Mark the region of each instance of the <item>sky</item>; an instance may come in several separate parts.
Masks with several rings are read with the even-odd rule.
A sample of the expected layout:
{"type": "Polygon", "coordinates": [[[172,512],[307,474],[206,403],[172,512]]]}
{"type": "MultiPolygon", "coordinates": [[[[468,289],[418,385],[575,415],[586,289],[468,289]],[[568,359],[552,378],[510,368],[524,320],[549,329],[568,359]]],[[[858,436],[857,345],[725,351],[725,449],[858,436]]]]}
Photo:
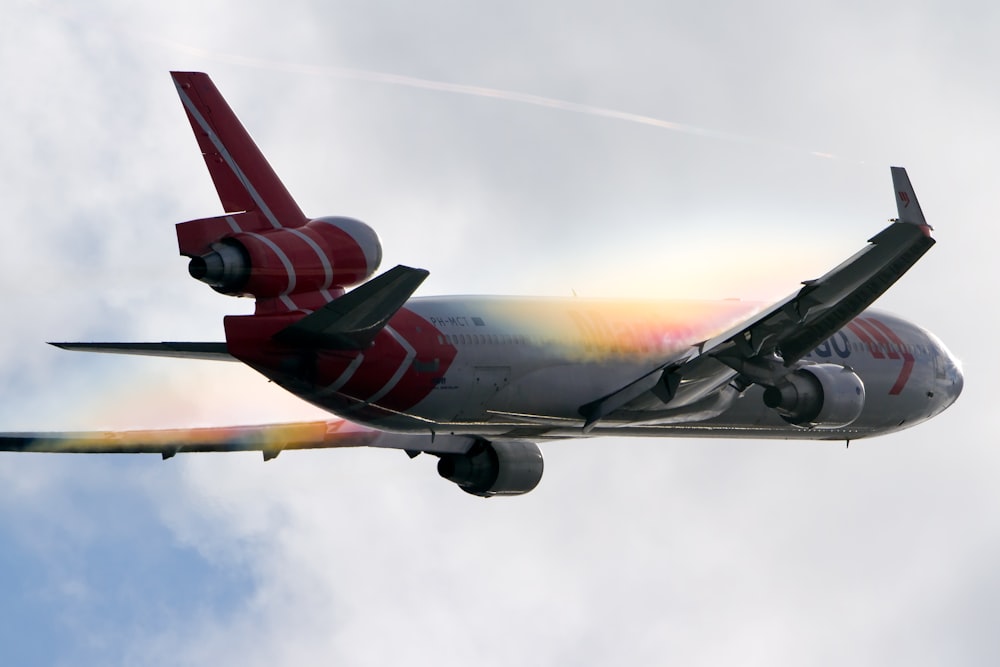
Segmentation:
{"type": "Polygon", "coordinates": [[[0,454],[0,663],[66,665],[478,664],[884,665],[995,664],[1000,653],[994,621],[1000,614],[1000,491],[990,378],[1000,371],[987,339],[995,324],[992,269],[1000,232],[994,223],[1000,94],[993,83],[1000,9],[985,2],[845,2],[820,8],[793,2],[399,2],[290,0],[259,9],[229,1],[155,3],[4,0],[0,25],[0,221],[0,279],[7,313],[0,342],[0,431],[294,422],[323,416],[236,364],[72,354],[44,345],[51,340],[223,340],[222,316],[252,311],[252,302],[222,296],[188,278],[172,225],[222,212],[168,74],[171,69],[208,71],[308,215],[350,215],[371,224],[382,237],[385,269],[401,263],[431,271],[419,295],[467,293],[778,299],[859,249],[895,212],[888,166],[905,165],[939,243],[877,304],[932,330],[964,362],[965,392],[957,404],[933,421],[891,436],[851,443],[604,438],[544,444],[546,474],[537,490],[518,498],[479,500],[437,477],[433,458],[377,450],[289,452],[266,464],[253,454],[158,457],[0,454]]]}

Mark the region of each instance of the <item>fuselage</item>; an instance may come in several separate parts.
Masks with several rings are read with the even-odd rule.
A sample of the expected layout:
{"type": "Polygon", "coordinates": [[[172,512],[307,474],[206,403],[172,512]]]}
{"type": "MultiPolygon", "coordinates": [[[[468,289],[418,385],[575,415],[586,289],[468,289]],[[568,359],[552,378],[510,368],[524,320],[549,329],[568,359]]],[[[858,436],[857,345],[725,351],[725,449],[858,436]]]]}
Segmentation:
{"type": "MultiPolygon", "coordinates": [[[[609,394],[752,316],[762,305],[738,301],[626,301],[546,298],[456,296],[414,298],[398,312],[369,349],[359,351],[290,349],[274,343],[269,337],[295,315],[266,318],[227,317],[227,339],[232,353],[296,395],[339,416],[385,430],[538,438],[581,437],[584,424],[581,406],[609,394]]],[[[836,364],[853,370],[864,382],[865,403],[861,416],[843,428],[815,429],[792,425],[763,403],[761,387],[722,386],[703,401],[678,409],[662,402],[601,423],[586,435],[689,436],[826,439],[853,439],[890,432],[924,421],[951,405],[962,389],[962,375],[952,356],[935,336],[911,323],[887,313],[868,310],[811,352],[800,363],[836,364]]]]}

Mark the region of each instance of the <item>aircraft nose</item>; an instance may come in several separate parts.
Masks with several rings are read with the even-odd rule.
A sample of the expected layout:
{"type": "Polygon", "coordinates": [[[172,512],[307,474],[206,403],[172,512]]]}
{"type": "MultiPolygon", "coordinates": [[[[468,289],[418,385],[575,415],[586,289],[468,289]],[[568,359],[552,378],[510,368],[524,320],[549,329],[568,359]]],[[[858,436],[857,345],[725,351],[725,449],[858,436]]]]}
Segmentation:
{"type": "Polygon", "coordinates": [[[938,351],[944,366],[944,373],[939,382],[939,391],[945,396],[941,409],[947,408],[958,399],[964,387],[964,378],[960,363],[954,356],[942,343],[938,341],[938,351]]]}
{"type": "Polygon", "coordinates": [[[950,402],[954,402],[960,395],[964,387],[964,376],[959,362],[949,355],[949,365],[948,376],[951,381],[951,388],[949,392],[950,402]]]}

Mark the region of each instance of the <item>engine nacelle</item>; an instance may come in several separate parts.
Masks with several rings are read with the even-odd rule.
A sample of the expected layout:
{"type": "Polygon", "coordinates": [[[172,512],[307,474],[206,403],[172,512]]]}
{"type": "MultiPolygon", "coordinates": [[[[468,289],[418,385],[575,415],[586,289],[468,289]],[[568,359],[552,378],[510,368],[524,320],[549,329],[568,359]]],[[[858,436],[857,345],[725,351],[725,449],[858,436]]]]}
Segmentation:
{"type": "Polygon", "coordinates": [[[369,226],[357,220],[340,217],[326,217],[311,220],[303,226],[295,228],[288,227],[257,232],[237,232],[211,244],[210,252],[191,258],[189,265],[189,274],[223,293],[233,295],[249,295],[262,298],[309,292],[358,284],[374,274],[381,262],[382,250],[378,236],[369,226]]]}
{"type": "Polygon", "coordinates": [[[541,452],[535,443],[526,441],[494,441],[478,440],[466,454],[443,454],[438,464],[438,471],[441,476],[455,483],[467,493],[483,497],[499,495],[521,495],[534,489],[540,481],[543,471],[543,460],[541,452]]]}
{"type": "Polygon", "coordinates": [[[849,425],[859,417],[864,407],[865,395],[864,385],[860,377],[848,368],[834,364],[810,364],[793,371],[778,384],[765,390],[763,400],[767,406],[776,410],[787,422],[799,426],[820,429],[834,429],[849,425]]]}

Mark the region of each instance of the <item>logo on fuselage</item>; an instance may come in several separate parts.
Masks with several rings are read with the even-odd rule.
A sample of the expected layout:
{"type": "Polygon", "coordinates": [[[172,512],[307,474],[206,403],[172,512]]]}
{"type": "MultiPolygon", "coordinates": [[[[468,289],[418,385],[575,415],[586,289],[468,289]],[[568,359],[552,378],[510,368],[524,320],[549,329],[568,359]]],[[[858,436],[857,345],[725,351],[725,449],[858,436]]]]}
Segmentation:
{"type": "MultiPolygon", "coordinates": [[[[903,360],[899,375],[888,393],[892,395],[900,394],[908,382],[915,364],[915,358],[909,347],[888,325],[875,317],[858,317],[847,324],[846,328],[857,337],[861,345],[874,359],[887,360],[903,360]]],[[[808,356],[823,358],[837,357],[841,359],[850,358],[852,351],[851,342],[844,331],[840,331],[815,348],[808,356]]]]}

